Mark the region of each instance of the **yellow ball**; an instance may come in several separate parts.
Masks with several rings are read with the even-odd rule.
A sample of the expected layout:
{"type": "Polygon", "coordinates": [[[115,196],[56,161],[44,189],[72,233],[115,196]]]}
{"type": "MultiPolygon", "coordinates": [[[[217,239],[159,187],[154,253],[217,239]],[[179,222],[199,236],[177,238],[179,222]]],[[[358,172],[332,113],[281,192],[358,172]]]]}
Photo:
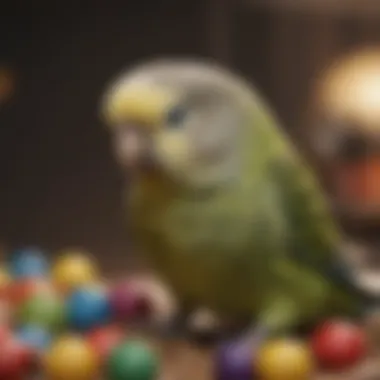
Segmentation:
{"type": "Polygon", "coordinates": [[[60,338],[51,348],[46,354],[43,361],[46,378],[50,380],[92,380],[98,375],[99,369],[99,362],[96,354],[88,343],[79,337],[73,335],[60,338]]]}
{"type": "Polygon", "coordinates": [[[260,379],[265,380],[310,380],[311,377],[314,370],[314,363],[312,355],[310,351],[306,345],[296,340],[275,340],[277,341],[272,341],[263,346],[258,355],[256,367],[260,379]]]}
{"type": "Polygon", "coordinates": [[[70,291],[83,285],[95,282],[97,279],[97,271],[93,262],[85,253],[78,251],[68,251],[63,253],[62,253],[55,264],[52,269],[52,278],[57,287],[65,291],[70,291]]]}

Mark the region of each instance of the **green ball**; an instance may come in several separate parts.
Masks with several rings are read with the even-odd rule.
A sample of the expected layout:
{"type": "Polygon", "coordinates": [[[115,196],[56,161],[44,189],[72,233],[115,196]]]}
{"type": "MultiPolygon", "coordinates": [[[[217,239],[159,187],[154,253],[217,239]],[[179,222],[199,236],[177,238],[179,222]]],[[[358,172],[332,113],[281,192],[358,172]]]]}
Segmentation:
{"type": "Polygon", "coordinates": [[[107,374],[106,378],[110,380],[151,380],[155,379],[158,372],[158,361],[152,350],[142,342],[138,341],[128,341],[116,347],[111,353],[108,359],[106,368],[107,374]]]}
{"type": "Polygon", "coordinates": [[[18,322],[23,325],[37,325],[45,328],[51,331],[58,330],[65,326],[66,316],[64,302],[58,296],[52,295],[47,295],[36,295],[25,301],[20,307],[18,314],[18,322]]]}

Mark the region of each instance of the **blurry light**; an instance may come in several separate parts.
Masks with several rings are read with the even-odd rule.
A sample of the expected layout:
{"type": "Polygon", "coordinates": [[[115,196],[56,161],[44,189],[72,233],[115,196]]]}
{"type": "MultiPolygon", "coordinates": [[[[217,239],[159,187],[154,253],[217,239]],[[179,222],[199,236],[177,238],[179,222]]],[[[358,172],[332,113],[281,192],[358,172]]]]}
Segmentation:
{"type": "Polygon", "coordinates": [[[358,125],[362,129],[369,131],[380,130],[380,50],[367,49],[363,49],[340,61],[327,70],[317,90],[317,100],[322,111],[335,118],[351,122],[351,125],[358,125]]]}
{"type": "Polygon", "coordinates": [[[8,68],[0,66],[0,104],[5,102],[6,101],[13,95],[14,89],[14,75],[12,71],[8,68]]]}

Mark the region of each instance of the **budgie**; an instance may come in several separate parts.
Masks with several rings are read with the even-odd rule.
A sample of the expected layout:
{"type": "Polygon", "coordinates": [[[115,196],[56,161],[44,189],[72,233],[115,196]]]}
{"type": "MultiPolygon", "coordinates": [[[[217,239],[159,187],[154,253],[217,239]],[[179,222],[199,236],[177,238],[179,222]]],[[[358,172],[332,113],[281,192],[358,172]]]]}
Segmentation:
{"type": "Polygon", "coordinates": [[[264,337],[289,333],[296,326],[335,314],[354,315],[375,301],[356,285],[353,273],[338,253],[344,236],[331,215],[326,199],[313,171],[301,156],[256,88],[237,75],[213,63],[174,59],[153,61],[138,65],[116,78],[106,90],[102,102],[102,115],[111,132],[115,155],[128,175],[129,185],[126,199],[129,228],[140,250],[172,288],[180,303],[182,311],[191,310],[199,305],[206,306],[225,315],[251,317],[253,336],[264,337]]]}

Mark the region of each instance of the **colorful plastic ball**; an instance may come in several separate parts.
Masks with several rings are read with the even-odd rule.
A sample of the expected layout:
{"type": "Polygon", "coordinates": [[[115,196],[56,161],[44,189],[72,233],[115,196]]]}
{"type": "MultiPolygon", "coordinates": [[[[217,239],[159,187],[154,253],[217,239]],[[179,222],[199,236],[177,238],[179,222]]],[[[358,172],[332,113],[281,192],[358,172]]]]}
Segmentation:
{"type": "Polygon", "coordinates": [[[88,343],[76,335],[62,337],[57,341],[56,341],[46,353],[43,362],[44,371],[47,379],[52,380],[93,380],[98,375],[99,369],[99,362],[96,354],[88,343]]]}
{"type": "Polygon", "coordinates": [[[227,342],[220,346],[216,351],[215,376],[216,380],[233,380],[237,379],[242,380],[251,380],[253,376],[252,353],[252,348],[249,341],[238,341],[234,342],[227,342]]]}
{"type": "Polygon", "coordinates": [[[103,325],[109,322],[111,318],[111,311],[107,293],[103,290],[96,287],[86,287],[77,290],[70,295],[66,305],[68,322],[73,328],[86,331],[95,327],[103,325]]]}
{"type": "Polygon", "coordinates": [[[262,347],[258,353],[256,365],[255,369],[260,379],[265,380],[310,380],[314,372],[315,368],[312,354],[307,346],[300,342],[295,340],[278,340],[269,342],[262,347]]]}
{"type": "Polygon", "coordinates": [[[55,283],[61,290],[65,292],[73,290],[88,284],[93,283],[97,280],[97,270],[92,260],[83,252],[74,250],[72,251],[64,251],[60,256],[54,265],[52,271],[52,278],[55,283]]]}
{"type": "Polygon", "coordinates": [[[28,373],[31,369],[32,357],[31,352],[14,339],[8,339],[0,343],[0,380],[19,380],[24,378],[28,373]]]}
{"type": "Polygon", "coordinates": [[[152,350],[144,343],[139,341],[132,340],[124,343],[118,346],[111,352],[106,365],[106,378],[109,380],[151,380],[155,379],[158,373],[158,369],[159,367],[157,358],[152,350]]]}
{"type": "Polygon", "coordinates": [[[345,369],[358,363],[366,354],[368,350],[368,342],[364,331],[359,327],[347,321],[329,321],[317,328],[312,337],[311,345],[315,355],[320,365],[326,369],[335,370],[345,369]]]}
{"type": "Polygon", "coordinates": [[[14,279],[33,277],[41,277],[46,276],[49,270],[49,266],[45,256],[41,250],[34,248],[26,248],[13,252],[10,259],[9,263],[9,267],[10,273],[14,279]]]}
{"type": "Polygon", "coordinates": [[[123,281],[110,290],[109,297],[112,312],[116,319],[123,321],[141,320],[146,318],[151,315],[153,306],[151,300],[149,300],[146,294],[140,291],[137,287],[133,286],[133,283],[128,281],[123,281]]]}
{"type": "Polygon", "coordinates": [[[112,350],[123,341],[125,335],[123,329],[119,328],[121,327],[111,325],[109,326],[101,327],[91,331],[87,335],[87,339],[89,343],[93,348],[98,355],[101,361],[103,361],[108,358],[109,355],[112,350]]]}
{"type": "Polygon", "coordinates": [[[18,311],[18,322],[22,325],[38,325],[49,330],[56,330],[62,328],[66,321],[66,314],[65,307],[62,300],[58,296],[52,295],[38,294],[24,302],[20,307],[18,311]]]}
{"type": "Polygon", "coordinates": [[[39,326],[31,325],[27,325],[20,328],[16,333],[16,337],[20,342],[33,350],[39,351],[43,351],[49,347],[52,341],[52,337],[49,331],[39,326]]]}

